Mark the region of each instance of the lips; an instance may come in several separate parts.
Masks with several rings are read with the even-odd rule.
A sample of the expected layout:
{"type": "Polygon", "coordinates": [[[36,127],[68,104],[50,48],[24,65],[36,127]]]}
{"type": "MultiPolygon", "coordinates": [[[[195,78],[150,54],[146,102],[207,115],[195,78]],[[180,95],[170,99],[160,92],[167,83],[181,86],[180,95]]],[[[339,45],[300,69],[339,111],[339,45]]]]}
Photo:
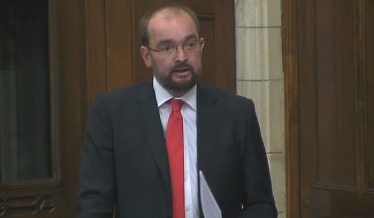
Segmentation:
{"type": "Polygon", "coordinates": [[[182,68],[180,69],[174,69],[173,72],[183,72],[191,70],[188,68],[182,68]]]}
{"type": "Polygon", "coordinates": [[[181,73],[189,71],[193,72],[192,71],[192,67],[187,63],[179,63],[175,65],[172,70],[173,73],[181,73]]]}
{"type": "Polygon", "coordinates": [[[190,77],[191,73],[190,69],[188,68],[178,68],[180,69],[175,69],[172,71],[172,75],[176,76],[174,77],[177,78],[186,78],[190,77]]]}

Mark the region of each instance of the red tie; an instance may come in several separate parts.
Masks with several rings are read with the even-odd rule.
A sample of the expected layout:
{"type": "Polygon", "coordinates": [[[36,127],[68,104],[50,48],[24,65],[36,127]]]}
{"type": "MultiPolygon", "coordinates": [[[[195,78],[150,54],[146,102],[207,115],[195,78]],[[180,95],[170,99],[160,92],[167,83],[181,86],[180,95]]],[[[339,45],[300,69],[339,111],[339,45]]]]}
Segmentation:
{"type": "Polygon", "coordinates": [[[167,125],[166,140],[168,154],[170,174],[171,178],[172,193],[173,205],[173,218],[185,218],[184,190],[184,148],[183,125],[183,119],[182,115],[180,111],[182,106],[184,102],[179,99],[171,99],[170,101],[172,109],[167,125]]]}

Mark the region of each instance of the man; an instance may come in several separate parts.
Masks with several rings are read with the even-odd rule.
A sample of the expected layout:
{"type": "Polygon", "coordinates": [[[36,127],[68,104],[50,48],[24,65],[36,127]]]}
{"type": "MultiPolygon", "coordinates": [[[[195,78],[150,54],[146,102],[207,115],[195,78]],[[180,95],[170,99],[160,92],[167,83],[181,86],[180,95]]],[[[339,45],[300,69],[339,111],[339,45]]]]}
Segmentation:
{"type": "Polygon", "coordinates": [[[221,211],[223,217],[239,217],[268,218],[277,217],[271,186],[267,160],[252,100],[231,94],[225,91],[198,83],[202,70],[202,53],[204,46],[204,40],[199,34],[200,27],[195,14],[187,7],[175,4],[166,4],[144,15],[140,24],[142,43],[140,51],[146,65],[153,70],[154,79],[142,83],[112,91],[102,96],[93,104],[87,127],[87,132],[83,153],[81,190],[78,201],[77,214],[79,218],[111,218],[114,212],[119,218],[193,218],[204,217],[201,201],[200,171],[201,171],[221,211]]]}

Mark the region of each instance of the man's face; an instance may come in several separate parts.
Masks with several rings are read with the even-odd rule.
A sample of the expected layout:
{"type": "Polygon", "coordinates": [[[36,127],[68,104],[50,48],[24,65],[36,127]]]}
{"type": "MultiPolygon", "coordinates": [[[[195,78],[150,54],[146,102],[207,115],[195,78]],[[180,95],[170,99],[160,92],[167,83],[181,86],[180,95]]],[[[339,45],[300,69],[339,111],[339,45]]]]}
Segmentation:
{"type": "Polygon", "coordinates": [[[182,11],[177,13],[164,10],[154,15],[149,23],[148,32],[150,41],[149,42],[149,47],[156,50],[164,48],[168,48],[177,45],[193,43],[197,43],[199,50],[192,52],[185,52],[181,46],[178,47],[175,55],[168,57],[161,57],[157,51],[153,51],[145,46],[140,47],[143,59],[148,67],[152,67],[154,76],[163,87],[174,94],[183,94],[195,85],[201,74],[202,68],[201,64],[202,56],[202,51],[204,44],[204,39],[199,37],[194,21],[188,14],[182,11]]]}

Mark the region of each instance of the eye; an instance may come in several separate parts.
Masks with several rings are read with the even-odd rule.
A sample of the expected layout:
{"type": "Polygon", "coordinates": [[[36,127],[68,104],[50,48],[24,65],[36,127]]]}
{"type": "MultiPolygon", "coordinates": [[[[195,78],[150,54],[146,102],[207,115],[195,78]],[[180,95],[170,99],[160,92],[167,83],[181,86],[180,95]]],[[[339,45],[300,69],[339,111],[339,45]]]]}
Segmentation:
{"type": "Polygon", "coordinates": [[[192,48],[194,48],[196,46],[196,42],[188,42],[187,45],[187,47],[192,48]]]}
{"type": "Polygon", "coordinates": [[[172,46],[167,45],[165,46],[163,46],[158,50],[163,51],[170,51],[171,47],[172,46]]]}

